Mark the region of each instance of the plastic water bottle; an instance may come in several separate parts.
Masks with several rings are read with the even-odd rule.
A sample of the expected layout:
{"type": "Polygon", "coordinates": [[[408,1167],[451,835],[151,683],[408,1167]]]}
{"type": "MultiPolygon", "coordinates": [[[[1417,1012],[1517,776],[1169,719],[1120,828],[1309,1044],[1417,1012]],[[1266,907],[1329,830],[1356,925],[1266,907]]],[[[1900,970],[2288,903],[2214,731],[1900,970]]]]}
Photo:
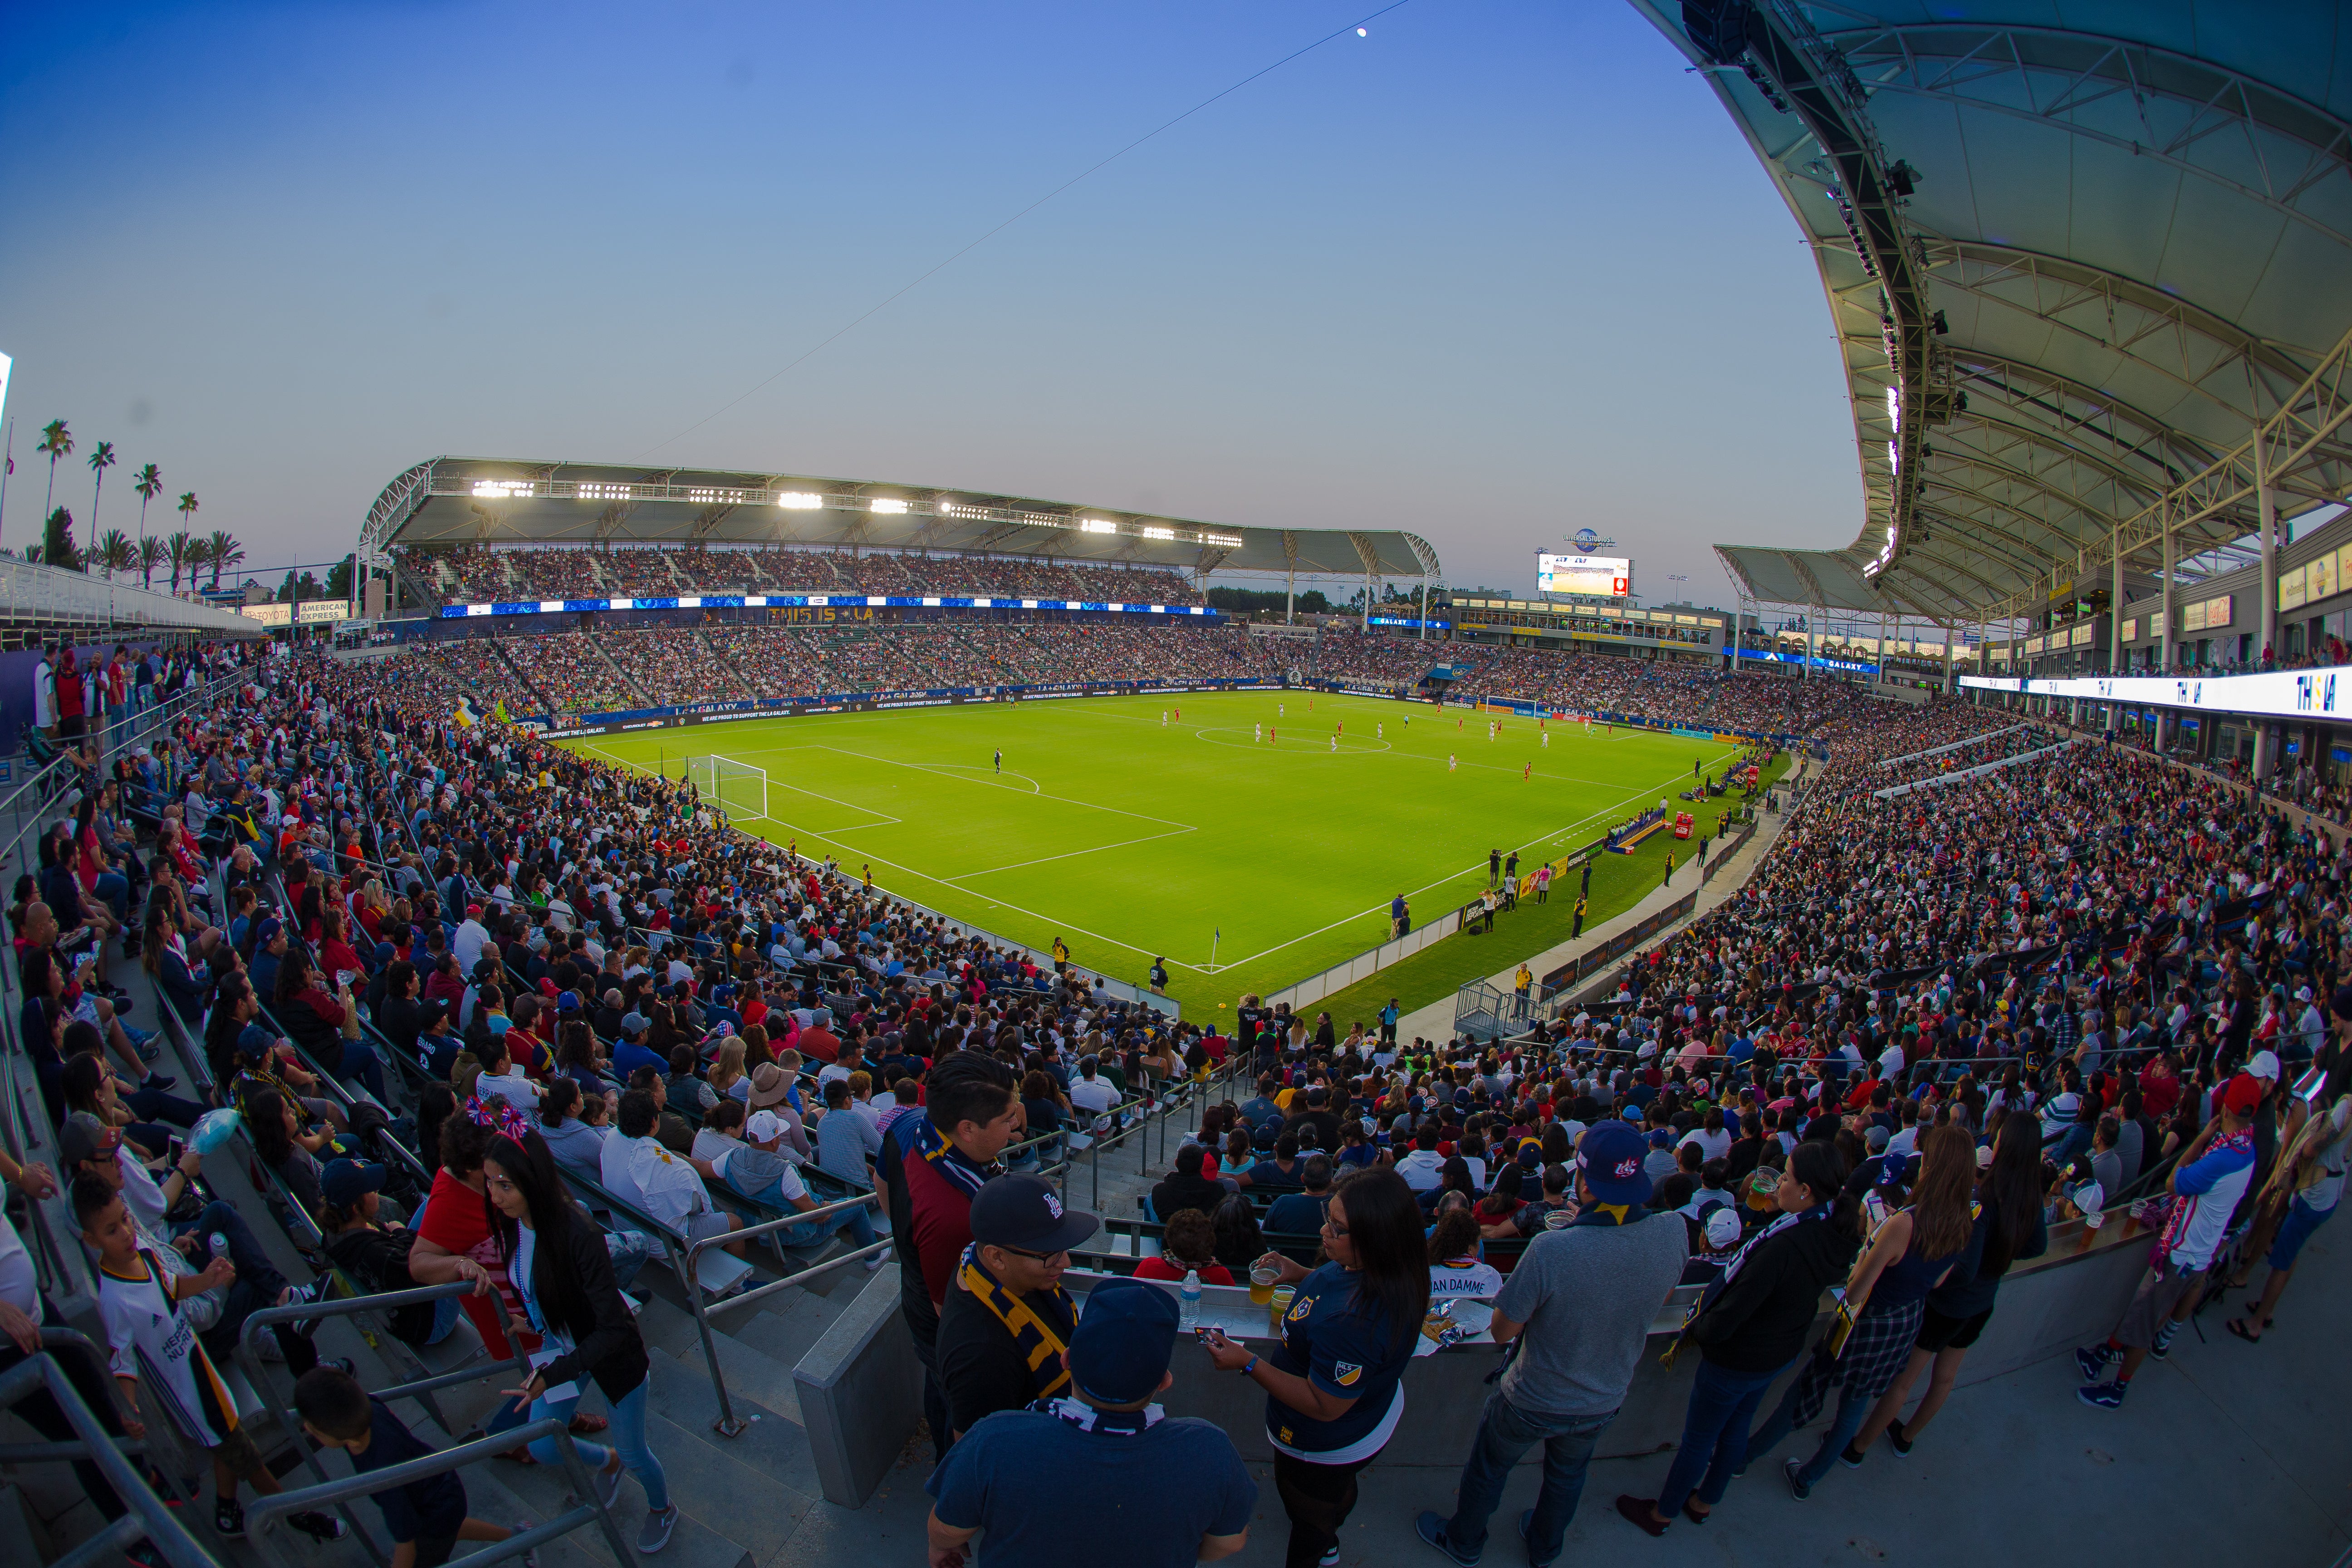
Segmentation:
{"type": "Polygon", "coordinates": [[[1202,1291],[1198,1270],[1189,1268],[1180,1287],[1180,1330],[1190,1331],[1197,1325],[1202,1291]]]}
{"type": "Polygon", "coordinates": [[[215,1231],[208,1236],[207,1242],[211,1256],[215,1260],[228,1258],[230,1255],[228,1240],[224,1233],[215,1231]]]}

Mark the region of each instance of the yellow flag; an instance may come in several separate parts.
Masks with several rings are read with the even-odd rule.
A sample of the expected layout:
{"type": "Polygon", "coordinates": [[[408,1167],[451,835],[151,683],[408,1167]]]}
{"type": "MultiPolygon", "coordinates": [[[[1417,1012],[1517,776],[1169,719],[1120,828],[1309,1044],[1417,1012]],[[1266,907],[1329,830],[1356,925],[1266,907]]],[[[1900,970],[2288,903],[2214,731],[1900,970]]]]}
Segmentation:
{"type": "Polygon", "coordinates": [[[509,715],[502,695],[495,700],[494,712],[495,718],[502,723],[509,721],[509,715]]]}

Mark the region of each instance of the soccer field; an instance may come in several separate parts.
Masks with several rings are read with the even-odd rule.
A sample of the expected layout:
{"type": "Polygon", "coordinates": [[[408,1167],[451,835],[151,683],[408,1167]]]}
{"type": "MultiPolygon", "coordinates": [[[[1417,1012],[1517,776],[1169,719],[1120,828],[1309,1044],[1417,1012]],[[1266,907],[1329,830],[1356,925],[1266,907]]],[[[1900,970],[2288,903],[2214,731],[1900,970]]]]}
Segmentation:
{"type": "Polygon", "coordinates": [[[1499,738],[1487,739],[1488,714],[1377,699],[1270,690],[1052,700],[756,721],[562,742],[607,760],[680,777],[688,756],[718,753],[766,771],[768,818],[738,825],[813,858],[833,853],[851,874],[870,864],[877,886],[1041,952],[1059,934],[1078,965],[1140,984],[1154,955],[1164,955],[1187,1017],[1205,1017],[1243,992],[1272,992],[1385,940],[1390,899],[1402,891],[1418,923],[1446,914],[1486,887],[1488,848],[1518,849],[1528,865],[1570,849],[1690,784],[1693,765],[1718,773],[1738,746],[1643,731],[1585,734],[1580,724],[1552,724],[1547,748],[1535,721],[1502,715],[1499,738]]]}

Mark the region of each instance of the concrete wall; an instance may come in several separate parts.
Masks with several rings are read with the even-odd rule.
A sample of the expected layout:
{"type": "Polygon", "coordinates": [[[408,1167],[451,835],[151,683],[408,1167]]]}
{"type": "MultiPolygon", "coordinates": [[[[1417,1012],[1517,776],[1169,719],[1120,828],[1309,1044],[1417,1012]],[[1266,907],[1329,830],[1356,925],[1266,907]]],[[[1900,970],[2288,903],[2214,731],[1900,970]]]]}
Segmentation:
{"type": "Polygon", "coordinates": [[[795,1365],[793,1380],[824,1499],[843,1507],[860,1508],[891,1469],[922,1417],[922,1367],[899,1309],[899,1271],[894,1260],[870,1275],[858,1296],[795,1365]]]}

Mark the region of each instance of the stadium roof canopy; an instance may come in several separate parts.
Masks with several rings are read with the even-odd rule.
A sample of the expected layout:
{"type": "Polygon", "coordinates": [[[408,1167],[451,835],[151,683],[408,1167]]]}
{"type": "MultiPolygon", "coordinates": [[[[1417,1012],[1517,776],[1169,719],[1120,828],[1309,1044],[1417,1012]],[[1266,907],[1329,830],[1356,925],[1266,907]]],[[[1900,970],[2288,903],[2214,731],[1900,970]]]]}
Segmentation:
{"type": "Polygon", "coordinates": [[[1759,599],[1964,621],[2030,613],[2067,583],[2104,583],[2119,546],[2127,568],[2151,573],[2184,562],[2257,532],[2259,489],[2273,491],[2275,516],[2292,517],[2352,491],[2347,354],[2352,293],[2352,6],[2336,0],[2292,5],[2226,0],[1633,0],[1710,80],[1788,203],[1817,257],[1846,369],[1866,499],[1854,542],[1834,552],[1717,547],[1738,579],[1759,599]]]}
{"type": "Polygon", "coordinates": [[[394,545],[429,549],[478,544],[708,544],[970,552],[1050,556],[1058,561],[1228,572],[1439,579],[1443,570],[1433,546],[1416,534],[1398,531],[1274,530],[1207,523],[1119,510],[931,486],[782,474],[443,457],[412,467],[384,489],[362,527],[362,560],[377,564],[394,545]]]}

